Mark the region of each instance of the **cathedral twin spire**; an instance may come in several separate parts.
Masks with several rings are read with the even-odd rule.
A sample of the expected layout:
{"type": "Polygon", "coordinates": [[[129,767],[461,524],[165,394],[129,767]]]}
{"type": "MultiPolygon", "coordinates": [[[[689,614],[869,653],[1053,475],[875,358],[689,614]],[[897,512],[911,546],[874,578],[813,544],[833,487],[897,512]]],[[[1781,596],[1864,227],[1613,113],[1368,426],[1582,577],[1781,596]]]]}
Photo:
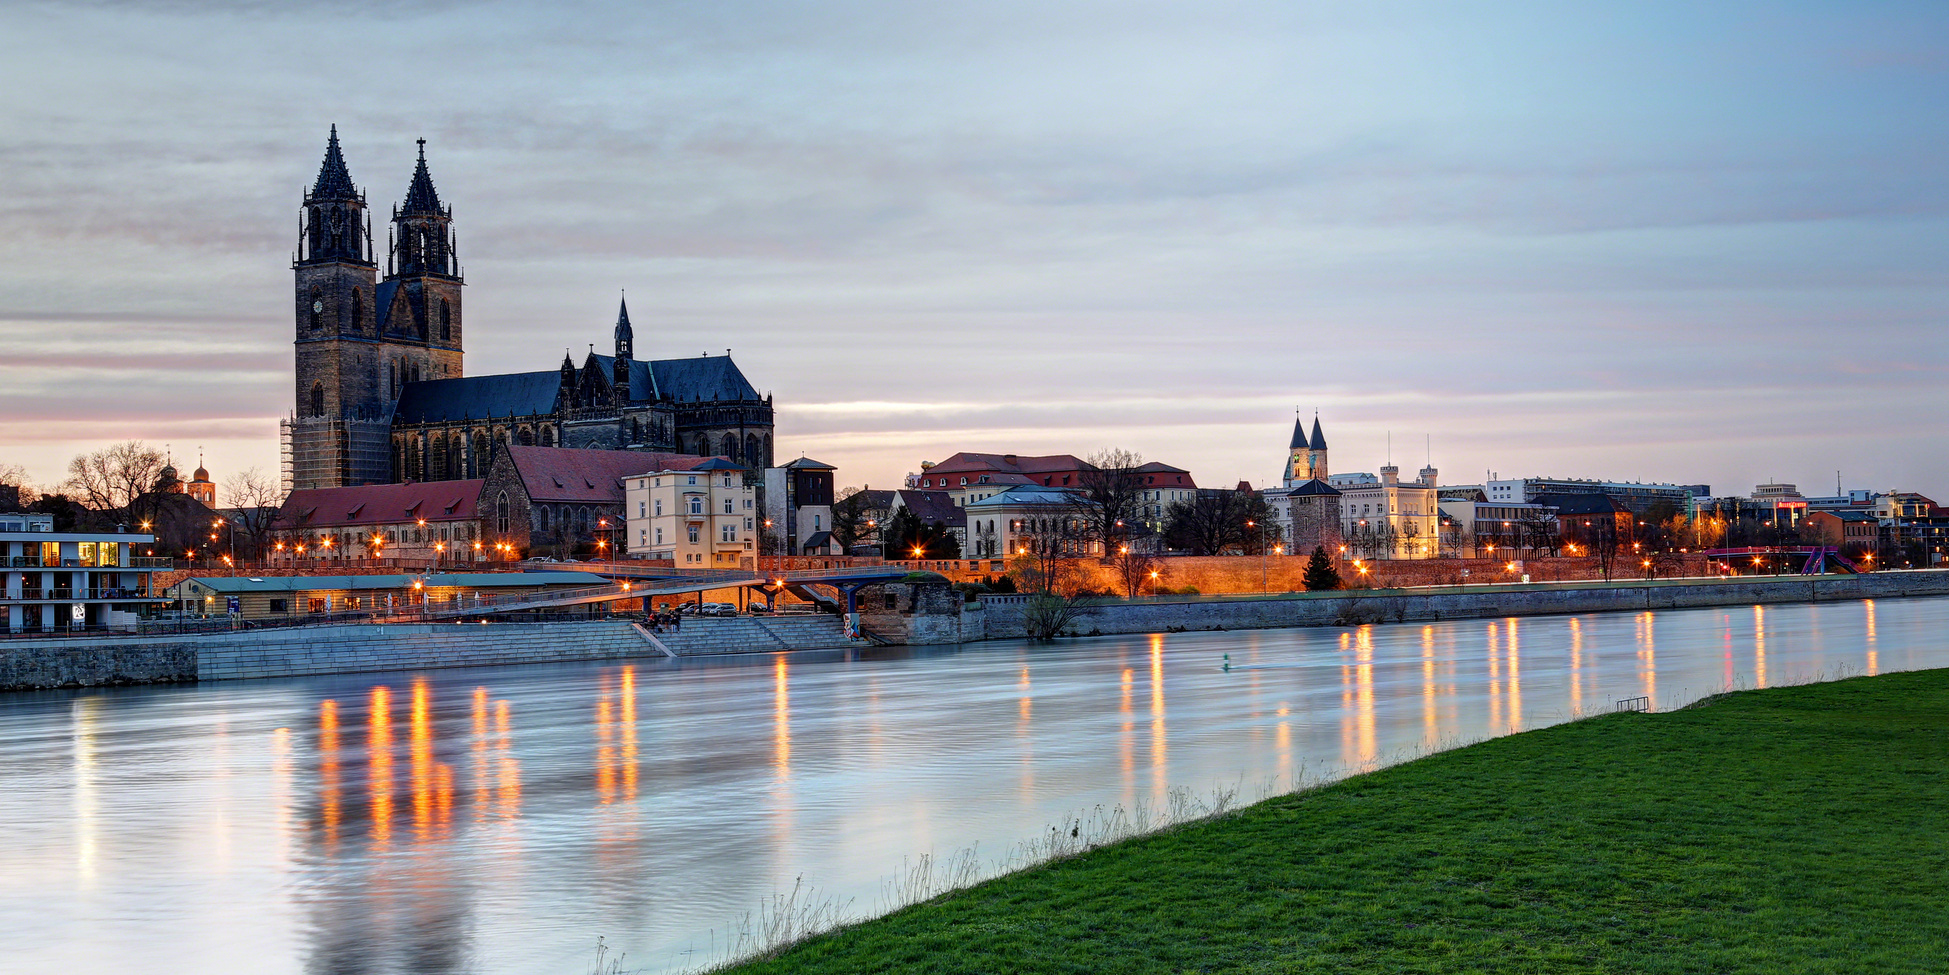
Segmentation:
{"type": "MultiPolygon", "coordinates": [[[[450,208],[442,204],[427,166],[424,139],[418,139],[419,154],[403,204],[393,210],[394,229],[389,233],[389,276],[422,273],[459,277],[450,208]]],[[[334,123],[317,179],[305,200],[314,229],[307,229],[308,259],[364,258],[363,252],[353,241],[333,249],[332,238],[341,232],[348,211],[363,211],[364,199],[351,180],[334,123]]]]}

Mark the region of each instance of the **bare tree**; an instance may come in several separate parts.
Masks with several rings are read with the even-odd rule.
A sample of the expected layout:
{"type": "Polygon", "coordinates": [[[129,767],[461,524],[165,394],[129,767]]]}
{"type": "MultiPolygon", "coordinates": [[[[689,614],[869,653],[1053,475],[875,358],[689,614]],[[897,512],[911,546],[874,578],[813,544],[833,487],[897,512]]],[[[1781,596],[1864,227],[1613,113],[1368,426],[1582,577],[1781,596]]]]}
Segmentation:
{"type": "Polygon", "coordinates": [[[1113,561],[1126,597],[1134,598],[1141,594],[1146,583],[1155,578],[1158,559],[1149,545],[1136,545],[1126,544],[1121,546],[1113,561]]]}
{"type": "Polygon", "coordinates": [[[168,493],[176,485],[163,474],[169,463],[164,455],[147,444],[130,440],[73,458],[68,465],[68,479],[63,487],[78,501],[109,518],[141,523],[153,523],[162,505],[159,495],[168,493]]]}
{"type": "Polygon", "coordinates": [[[38,495],[28,480],[23,466],[15,463],[0,464],[0,495],[11,495],[9,499],[24,509],[36,501],[38,495]]]}
{"type": "Polygon", "coordinates": [[[1037,519],[1039,530],[1023,537],[1024,552],[1018,556],[1013,567],[1019,590],[1029,595],[1025,611],[1025,631],[1030,640],[1047,641],[1065,633],[1079,620],[1093,611],[1084,604],[1088,597],[1084,590],[1081,565],[1084,555],[1091,547],[1093,529],[1079,516],[1059,515],[1046,519],[1037,519]]]}
{"type": "Polygon", "coordinates": [[[1099,544],[1101,556],[1107,561],[1126,540],[1137,521],[1143,478],[1138,469],[1143,463],[1141,456],[1131,451],[1111,448],[1085,457],[1072,514],[1082,525],[1089,540],[1099,544]]]}
{"type": "Polygon", "coordinates": [[[1256,553],[1263,539],[1258,526],[1266,525],[1274,543],[1278,541],[1278,526],[1273,520],[1273,512],[1262,496],[1251,492],[1221,491],[1201,491],[1193,499],[1174,502],[1166,509],[1165,542],[1174,549],[1188,551],[1194,555],[1215,555],[1233,552],[1247,554],[1256,553]]]}
{"type": "Polygon", "coordinates": [[[877,525],[870,509],[869,498],[859,488],[849,487],[842,490],[832,509],[831,533],[834,539],[841,547],[843,554],[850,555],[856,545],[872,543],[877,532],[877,525]]]}
{"type": "Polygon", "coordinates": [[[262,559],[267,540],[283,499],[281,488],[277,481],[265,475],[256,466],[233,474],[224,481],[224,498],[227,505],[235,511],[234,522],[243,535],[247,547],[246,558],[262,559]]]}

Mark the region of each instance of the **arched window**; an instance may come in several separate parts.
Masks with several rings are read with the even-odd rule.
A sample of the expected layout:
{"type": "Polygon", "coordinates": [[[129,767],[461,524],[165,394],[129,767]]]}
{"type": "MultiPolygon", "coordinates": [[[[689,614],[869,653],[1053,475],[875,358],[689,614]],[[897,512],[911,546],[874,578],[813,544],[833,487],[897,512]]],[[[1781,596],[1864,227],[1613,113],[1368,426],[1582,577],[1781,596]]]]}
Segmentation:
{"type": "Polygon", "coordinates": [[[525,426],[519,429],[518,435],[521,446],[534,446],[535,440],[533,428],[525,426]]]}
{"type": "Polygon", "coordinates": [[[309,327],[314,331],[322,328],[322,292],[314,289],[305,303],[305,312],[309,317],[309,327]]]}
{"type": "Polygon", "coordinates": [[[538,506],[537,513],[537,524],[540,531],[544,533],[550,531],[551,525],[550,512],[547,506],[538,506]]]}
{"type": "Polygon", "coordinates": [[[553,447],[557,445],[556,435],[553,427],[545,425],[542,428],[542,445],[548,447],[553,447]]]}
{"type": "Polygon", "coordinates": [[[745,439],[745,461],[747,465],[755,468],[761,466],[760,443],[756,434],[749,434],[745,439]]]}
{"type": "Polygon", "coordinates": [[[510,508],[508,495],[502,491],[497,498],[496,514],[498,531],[504,534],[508,533],[510,529],[510,508]]]}
{"type": "Polygon", "coordinates": [[[763,454],[761,458],[761,464],[766,467],[770,467],[773,459],[772,444],[772,437],[768,434],[763,437],[763,454]]]}
{"type": "Polygon", "coordinates": [[[736,459],[739,455],[739,451],[738,442],[736,436],[731,434],[725,434],[722,440],[722,448],[721,455],[725,457],[736,459]]]}
{"type": "Polygon", "coordinates": [[[311,416],[323,416],[325,412],[325,398],[322,383],[315,383],[311,392],[311,416]]]}
{"type": "Polygon", "coordinates": [[[432,444],[432,455],[429,480],[450,480],[448,442],[444,435],[436,434],[432,444]]]}
{"type": "Polygon", "coordinates": [[[353,296],[351,329],[355,331],[363,330],[363,320],[364,314],[362,292],[354,289],[353,296]]]}
{"type": "Polygon", "coordinates": [[[449,302],[443,298],[440,303],[440,336],[442,341],[451,341],[452,337],[451,328],[451,316],[449,302]]]}
{"type": "Polygon", "coordinates": [[[473,436],[473,447],[472,454],[469,458],[469,477],[480,477],[485,471],[490,459],[488,438],[486,432],[476,431],[473,436]]]}

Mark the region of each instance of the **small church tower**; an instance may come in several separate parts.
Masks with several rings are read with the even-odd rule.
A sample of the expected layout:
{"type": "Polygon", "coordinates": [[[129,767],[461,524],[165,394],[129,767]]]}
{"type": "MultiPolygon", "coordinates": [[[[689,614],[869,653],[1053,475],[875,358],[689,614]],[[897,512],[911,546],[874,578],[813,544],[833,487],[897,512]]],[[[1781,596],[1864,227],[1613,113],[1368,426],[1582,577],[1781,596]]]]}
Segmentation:
{"type": "Polygon", "coordinates": [[[1283,485],[1290,489],[1312,480],[1325,481],[1328,475],[1327,448],[1319,420],[1316,413],[1310,435],[1306,431],[1303,418],[1296,420],[1283,485]]]}
{"type": "Polygon", "coordinates": [[[392,344],[410,346],[414,351],[401,350],[394,357],[399,374],[392,384],[395,388],[411,381],[461,377],[463,340],[460,290],[465,286],[457,260],[451,208],[442,204],[427,167],[424,138],[419,140],[419,155],[404,202],[394,208],[387,273],[379,291],[384,307],[382,338],[392,344]]]}

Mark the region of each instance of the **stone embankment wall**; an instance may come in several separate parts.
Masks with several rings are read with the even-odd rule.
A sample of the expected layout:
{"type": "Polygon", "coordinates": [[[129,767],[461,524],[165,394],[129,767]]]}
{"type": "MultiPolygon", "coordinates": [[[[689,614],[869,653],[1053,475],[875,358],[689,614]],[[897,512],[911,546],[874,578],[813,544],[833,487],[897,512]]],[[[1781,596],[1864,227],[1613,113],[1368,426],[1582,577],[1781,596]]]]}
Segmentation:
{"type": "MultiPolygon", "coordinates": [[[[116,637],[8,641],[0,645],[0,690],[163,683],[613,659],[660,656],[664,651],[624,619],[551,623],[499,623],[359,624],[174,636],[116,637]]],[[[774,651],[847,646],[841,621],[828,615],[769,619],[691,619],[679,631],[659,638],[676,655],[774,651]]]]}
{"type": "MultiPolygon", "coordinates": [[[[1939,595],[1949,594],[1949,572],[1935,570],[1818,577],[1750,577],[1728,580],[1691,580],[1585,586],[1482,587],[1432,592],[1389,590],[1291,594],[1253,599],[1154,601],[1100,604],[1071,628],[1072,635],[1319,626],[1621,611],[1939,595]]],[[[987,639],[1024,638],[1023,609],[1027,597],[983,597],[983,631],[987,639]]]]}

